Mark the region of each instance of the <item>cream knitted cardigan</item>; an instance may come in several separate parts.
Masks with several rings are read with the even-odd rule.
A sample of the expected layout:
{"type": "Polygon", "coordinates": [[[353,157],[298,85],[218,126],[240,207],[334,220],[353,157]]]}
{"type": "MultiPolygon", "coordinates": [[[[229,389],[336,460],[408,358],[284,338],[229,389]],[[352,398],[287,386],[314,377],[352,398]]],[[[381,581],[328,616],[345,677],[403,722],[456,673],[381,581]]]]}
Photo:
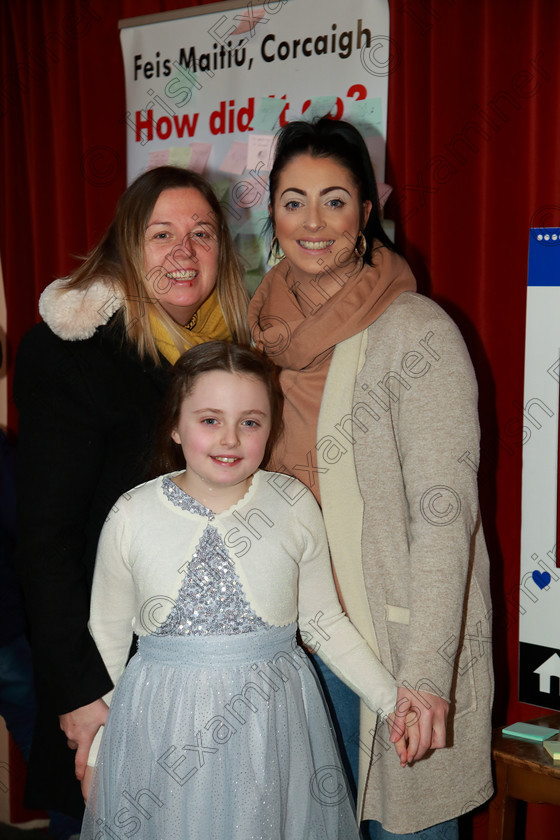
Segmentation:
{"type": "Polygon", "coordinates": [[[457,327],[439,306],[415,293],[405,292],[365,331],[337,345],[323,394],[317,440],[322,505],[332,557],[344,604],[353,623],[400,684],[407,682],[450,700],[448,749],[439,749],[411,767],[402,769],[385,746],[376,743],[369,757],[376,717],[362,705],[358,812],[365,819],[378,819],[393,833],[412,833],[480,806],[492,792],[490,757],[490,713],[493,691],[488,560],[478,508],[476,474],[472,469],[478,458],[477,387],[469,357],[457,327]],[[429,490],[435,491],[433,509],[422,509],[429,490]]]}

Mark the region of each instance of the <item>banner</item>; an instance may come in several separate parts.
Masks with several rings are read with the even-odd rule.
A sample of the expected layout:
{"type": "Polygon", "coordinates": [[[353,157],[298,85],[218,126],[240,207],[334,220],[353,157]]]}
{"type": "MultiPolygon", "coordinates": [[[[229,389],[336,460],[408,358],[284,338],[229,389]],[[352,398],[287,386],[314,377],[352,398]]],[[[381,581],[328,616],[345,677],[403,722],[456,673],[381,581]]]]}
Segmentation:
{"type": "Polygon", "coordinates": [[[326,115],[351,121],[365,136],[379,183],[384,179],[388,75],[400,60],[400,53],[390,42],[388,0],[274,0],[255,7],[249,3],[215,4],[149,18],[129,19],[120,23],[126,83],[128,182],[146,169],[165,164],[186,166],[209,177],[224,209],[238,250],[246,266],[249,289],[254,289],[264,274],[268,249],[261,236],[267,215],[268,177],[274,150],[274,134],[288,121],[326,115]]]}
{"type": "Polygon", "coordinates": [[[558,314],[560,310],[560,228],[533,228],[530,232],[526,330],[524,404],[516,407],[522,410],[522,416],[511,420],[507,429],[511,444],[523,447],[521,566],[519,597],[515,599],[520,612],[520,645],[519,696],[522,701],[547,708],[560,709],[560,569],[557,562],[558,551],[559,467],[558,425],[560,368],[560,330],[558,324],[558,314]]]}

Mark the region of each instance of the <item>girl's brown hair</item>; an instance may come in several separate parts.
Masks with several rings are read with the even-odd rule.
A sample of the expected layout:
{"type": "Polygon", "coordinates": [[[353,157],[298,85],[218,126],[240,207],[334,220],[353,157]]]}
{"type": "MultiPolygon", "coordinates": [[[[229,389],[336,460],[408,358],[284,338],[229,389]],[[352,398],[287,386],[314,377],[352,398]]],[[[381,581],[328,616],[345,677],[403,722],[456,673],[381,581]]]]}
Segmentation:
{"type": "Polygon", "coordinates": [[[178,360],[171,370],[169,383],[162,407],[157,431],[153,457],[150,470],[151,477],[185,468],[185,461],[181,446],[172,440],[171,434],[178,425],[183,402],[192,390],[196,380],[200,375],[217,370],[254,377],[265,385],[269,400],[271,412],[271,428],[262,464],[266,464],[270,457],[271,451],[283,429],[282,415],[283,405],[283,397],[279,382],[279,371],[272,361],[257,350],[247,345],[232,344],[224,341],[211,341],[187,350],[178,360]]]}

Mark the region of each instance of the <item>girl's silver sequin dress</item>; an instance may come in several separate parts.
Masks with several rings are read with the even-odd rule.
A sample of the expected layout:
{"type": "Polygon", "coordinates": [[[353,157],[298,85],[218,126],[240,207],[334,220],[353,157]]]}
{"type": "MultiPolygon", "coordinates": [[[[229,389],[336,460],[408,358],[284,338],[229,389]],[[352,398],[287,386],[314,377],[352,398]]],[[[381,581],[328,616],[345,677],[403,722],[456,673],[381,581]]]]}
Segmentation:
{"type": "Polygon", "coordinates": [[[214,515],[165,477],[164,491],[169,503],[208,520],[172,610],[155,634],[139,637],[138,653],[133,657],[115,689],[93,779],[81,835],[82,840],[326,840],[358,840],[353,801],[350,797],[321,690],[311,664],[295,640],[296,625],[272,627],[258,616],[248,602],[225,545],[212,523],[214,515]]]}

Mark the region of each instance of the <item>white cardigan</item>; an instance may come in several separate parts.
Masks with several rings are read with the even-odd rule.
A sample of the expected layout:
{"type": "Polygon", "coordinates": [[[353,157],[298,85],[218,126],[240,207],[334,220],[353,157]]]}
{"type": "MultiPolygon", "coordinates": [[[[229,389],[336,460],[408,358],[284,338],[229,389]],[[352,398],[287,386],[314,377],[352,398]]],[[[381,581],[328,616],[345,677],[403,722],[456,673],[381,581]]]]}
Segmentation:
{"type": "MultiPolygon", "coordinates": [[[[296,479],[277,473],[257,472],[245,497],[228,510],[214,516],[212,523],[222,538],[251,608],[271,626],[285,626],[297,620],[304,640],[347,685],[357,692],[371,710],[387,715],[394,710],[396,699],[395,679],[385,669],[342,611],[334,586],[324,526],[319,507],[309,490],[296,479]]],[[[161,477],[136,488],[120,497],[107,520],[100,537],[92,592],[90,630],[115,685],[124,670],[133,632],[142,636],[155,631],[165,621],[175,601],[200,537],[209,523],[206,516],[176,507],[163,493],[161,477]]],[[[94,765],[100,738],[99,732],[90,752],[89,763],[94,765]]],[[[104,698],[109,703],[112,692],[104,698]]]]}

